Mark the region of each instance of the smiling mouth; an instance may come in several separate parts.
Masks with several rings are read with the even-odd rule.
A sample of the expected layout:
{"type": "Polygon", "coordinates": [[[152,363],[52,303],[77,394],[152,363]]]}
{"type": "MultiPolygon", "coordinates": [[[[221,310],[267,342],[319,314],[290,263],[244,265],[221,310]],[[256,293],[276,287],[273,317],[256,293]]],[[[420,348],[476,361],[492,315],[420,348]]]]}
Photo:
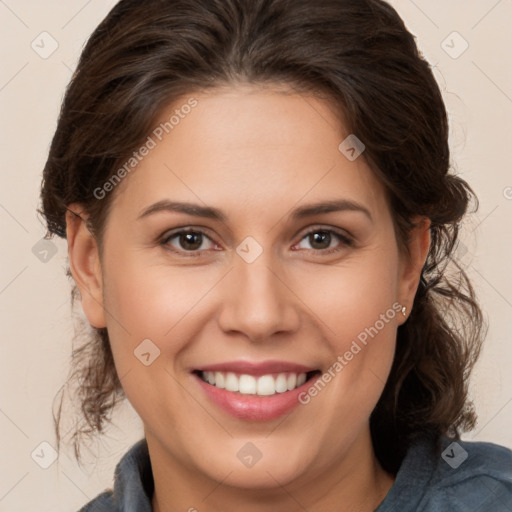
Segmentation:
{"type": "Polygon", "coordinates": [[[240,374],[232,372],[212,371],[202,371],[198,370],[193,372],[204,382],[214,387],[242,395],[265,396],[270,396],[285,393],[297,389],[315,376],[321,373],[319,369],[305,373],[287,372],[257,376],[246,374],[240,374]]]}

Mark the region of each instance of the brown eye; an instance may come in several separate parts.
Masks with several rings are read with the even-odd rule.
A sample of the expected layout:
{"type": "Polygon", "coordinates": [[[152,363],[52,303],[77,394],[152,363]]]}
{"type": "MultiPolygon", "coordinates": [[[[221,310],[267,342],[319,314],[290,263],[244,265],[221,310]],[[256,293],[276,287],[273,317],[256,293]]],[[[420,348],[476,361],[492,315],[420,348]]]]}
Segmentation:
{"type": "Polygon", "coordinates": [[[312,251],[322,254],[327,254],[333,252],[341,251],[349,247],[354,247],[354,241],[349,235],[335,231],[331,229],[314,229],[305,234],[300,241],[295,247],[312,251]]]}
{"type": "Polygon", "coordinates": [[[187,232],[189,233],[181,233],[179,236],[179,243],[183,249],[188,250],[197,250],[202,244],[203,239],[201,233],[187,232]]]}
{"type": "Polygon", "coordinates": [[[213,242],[205,234],[200,231],[186,230],[182,230],[165,237],[162,241],[163,246],[171,246],[172,249],[177,252],[201,252],[202,250],[206,250],[213,247],[213,242]],[[208,242],[210,243],[210,247],[208,246],[208,242]]]}
{"type": "Polygon", "coordinates": [[[325,249],[329,248],[332,240],[331,233],[328,231],[316,231],[308,235],[310,244],[313,249],[325,249]]]}

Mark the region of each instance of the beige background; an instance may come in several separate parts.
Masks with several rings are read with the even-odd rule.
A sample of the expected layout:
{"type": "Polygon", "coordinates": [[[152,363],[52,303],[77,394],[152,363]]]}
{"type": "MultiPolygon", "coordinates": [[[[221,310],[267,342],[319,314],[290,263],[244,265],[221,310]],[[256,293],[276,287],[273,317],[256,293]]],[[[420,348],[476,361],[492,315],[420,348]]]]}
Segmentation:
{"type": "MultiPolygon", "coordinates": [[[[49,463],[50,448],[40,442],[55,446],[51,415],[51,401],[66,378],[73,326],[70,319],[69,284],[65,276],[66,244],[55,239],[56,254],[44,263],[31,251],[45,231],[36,214],[41,172],[56,122],[60,102],[84,41],[115,2],[98,0],[0,0],[1,43],[0,100],[2,134],[0,141],[0,221],[2,237],[0,276],[0,305],[2,332],[0,367],[0,437],[2,461],[0,473],[0,511],[74,511],[112,483],[113,467],[130,445],[142,436],[140,421],[127,403],[120,411],[114,427],[92,447],[90,462],[80,469],[73,460],[71,450],[61,452],[59,459],[44,470],[39,464],[49,463]],[[40,41],[45,30],[59,43],[56,51],[45,60],[33,50],[30,43],[40,41]]],[[[488,338],[471,385],[479,416],[478,429],[464,436],[466,440],[486,440],[512,447],[512,340],[510,322],[512,311],[512,274],[510,267],[512,248],[512,176],[510,163],[512,159],[512,82],[511,78],[512,8],[511,0],[393,0],[394,5],[418,39],[420,47],[435,69],[450,113],[452,133],[451,138],[454,166],[472,185],[481,199],[480,211],[466,222],[461,254],[472,276],[490,324],[488,338]],[[450,57],[463,50],[466,40],[470,47],[457,58],[450,57]]],[[[44,48],[51,49],[49,38],[44,48]]]]}

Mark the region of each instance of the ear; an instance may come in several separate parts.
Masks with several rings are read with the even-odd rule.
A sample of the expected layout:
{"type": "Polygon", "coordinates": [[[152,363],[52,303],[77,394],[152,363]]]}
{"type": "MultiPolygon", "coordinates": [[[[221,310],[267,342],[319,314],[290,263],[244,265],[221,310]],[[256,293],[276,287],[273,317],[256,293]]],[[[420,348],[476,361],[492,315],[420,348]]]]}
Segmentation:
{"type": "Polygon", "coordinates": [[[402,251],[401,258],[398,295],[400,304],[407,308],[404,316],[400,315],[401,323],[405,322],[412,308],[415,296],[420,280],[422,271],[429,251],[431,239],[430,234],[430,230],[431,220],[425,217],[417,217],[413,219],[415,225],[410,232],[407,242],[407,250],[402,251]]]}
{"type": "Polygon", "coordinates": [[[66,227],[68,247],[68,255],[71,272],[75,282],[80,291],[83,310],[90,324],[94,327],[101,328],[106,326],[103,304],[102,281],[101,268],[98,248],[95,237],[91,234],[86,224],[87,217],[80,204],[70,204],[66,213],[66,227]]]}

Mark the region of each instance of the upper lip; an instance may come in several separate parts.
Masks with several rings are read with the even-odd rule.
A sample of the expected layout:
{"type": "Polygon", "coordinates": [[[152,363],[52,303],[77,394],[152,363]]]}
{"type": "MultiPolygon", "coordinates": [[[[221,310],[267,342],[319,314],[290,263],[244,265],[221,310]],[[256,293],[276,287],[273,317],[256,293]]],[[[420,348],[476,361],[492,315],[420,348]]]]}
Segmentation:
{"type": "Polygon", "coordinates": [[[224,362],[198,367],[194,369],[195,371],[228,372],[258,376],[281,373],[306,373],[316,371],[317,368],[310,367],[292,362],[278,361],[273,360],[258,362],[243,360],[238,361],[224,362]]]}

